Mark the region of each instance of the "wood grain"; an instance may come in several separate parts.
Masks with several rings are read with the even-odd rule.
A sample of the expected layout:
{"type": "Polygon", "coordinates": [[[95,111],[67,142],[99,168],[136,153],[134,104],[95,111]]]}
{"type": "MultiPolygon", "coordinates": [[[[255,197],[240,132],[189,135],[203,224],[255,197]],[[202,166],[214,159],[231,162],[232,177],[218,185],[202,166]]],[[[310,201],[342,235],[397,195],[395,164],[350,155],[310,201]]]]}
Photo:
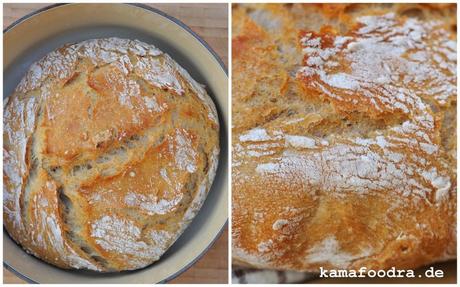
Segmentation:
{"type": "MultiPolygon", "coordinates": [[[[145,4],[163,11],[163,12],[178,19],[187,25],[210,45],[223,61],[226,66],[228,65],[228,15],[227,4],[191,4],[145,4]]],[[[228,231],[226,230],[219,238],[205,255],[188,270],[169,283],[228,283],[228,231]]],[[[3,5],[3,27],[5,28],[18,19],[32,12],[52,4],[7,3],[3,5]]],[[[11,272],[3,268],[3,283],[26,283],[11,272]]]]}

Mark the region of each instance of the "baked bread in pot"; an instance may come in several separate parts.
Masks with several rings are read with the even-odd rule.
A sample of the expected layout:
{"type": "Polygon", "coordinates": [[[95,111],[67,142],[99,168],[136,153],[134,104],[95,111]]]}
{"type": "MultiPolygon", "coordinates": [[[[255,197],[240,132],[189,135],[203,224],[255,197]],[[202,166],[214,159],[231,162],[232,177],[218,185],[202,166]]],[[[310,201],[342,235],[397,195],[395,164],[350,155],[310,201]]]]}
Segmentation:
{"type": "Polygon", "coordinates": [[[456,258],[456,5],[408,4],[354,4],[350,5],[288,4],[258,5],[237,5],[233,7],[232,70],[232,229],[233,259],[235,264],[260,268],[318,272],[320,267],[327,269],[392,268],[414,268],[435,262],[456,258]]]}
{"type": "Polygon", "coordinates": [[[103,272],[129,270],[145,267],[158,259],[175,241],[194,217],[204,202],[216,172],[219,150],[219,125],[215,106],[203,87],[170,57],[152,45],[135,40],[108,38],[90,40],[61,47],[32,65],[4,106],[4,224],[10,236],[28,252],[45,261],[62,268],[90,269],[103,272]]]}

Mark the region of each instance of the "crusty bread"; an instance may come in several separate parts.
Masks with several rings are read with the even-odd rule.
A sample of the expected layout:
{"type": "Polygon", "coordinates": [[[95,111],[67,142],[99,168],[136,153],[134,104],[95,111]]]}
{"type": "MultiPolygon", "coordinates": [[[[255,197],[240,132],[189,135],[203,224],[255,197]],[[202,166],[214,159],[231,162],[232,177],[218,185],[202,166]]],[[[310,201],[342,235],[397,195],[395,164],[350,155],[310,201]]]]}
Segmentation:
{"type": "Polygon", "coordinates": [[[456,257],[456,6],[452,4],[441,5],[423,4],[323,4],[276,4],[264,5],[254,4],[233,6],[232,70],[232,131],[232,239],[234,263],[260,268],[270,268],[283,270],[318,271],[320,267],[335,269],[384,268],[411,268],[456,257]]]}
{"type": "Polygon", "coordinates": [[[91,40],[65,46],[49,54],[32,66],[9,99],[4,110],[4,224],[11,237],[29,253],[59,267],[90,269],[104,272],[138,269],[156,261],[172,244],[191,221],[203,203],[215,175],[219,150],[219,126],[215,108],[205,89],[192,79],[189,74],[167,55],[151,45],[126,39],[110,38],[91,40]]]}

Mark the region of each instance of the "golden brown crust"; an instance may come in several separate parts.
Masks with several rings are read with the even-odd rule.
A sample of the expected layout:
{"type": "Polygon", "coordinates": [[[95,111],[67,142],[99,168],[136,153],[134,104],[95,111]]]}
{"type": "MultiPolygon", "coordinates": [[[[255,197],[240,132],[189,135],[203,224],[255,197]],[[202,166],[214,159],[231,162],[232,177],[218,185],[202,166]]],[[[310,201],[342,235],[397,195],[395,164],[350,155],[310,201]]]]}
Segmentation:
{"type": "Polygon", "coordinates": [[[141,268],[157,260],[180,235],[202,205],[214,177],[219,149],[219,127],[214,106],[203,88],[167,55],[150,45],[141,42],[115,38],[92,40],[65,46],[49,54],[31,67],[4,108],[4,224],[10,235],[29,252],[46,261],[63,268],[81,268],[102,271],[117,271],[141,268]]]}
{"type": "Polygon", "coordinates": [[[374,5],[308,4],[302,5],[234,5],[233,12],[233,117],[232,221],[233,257],[236,262],[254,267],[306,271],[317,271],[321,265],[325,268],[410,268],[456,257],[456,119],[456,53],[455,12],[444,6],[412,4],[396,5],[378,4],[374,5]]]}

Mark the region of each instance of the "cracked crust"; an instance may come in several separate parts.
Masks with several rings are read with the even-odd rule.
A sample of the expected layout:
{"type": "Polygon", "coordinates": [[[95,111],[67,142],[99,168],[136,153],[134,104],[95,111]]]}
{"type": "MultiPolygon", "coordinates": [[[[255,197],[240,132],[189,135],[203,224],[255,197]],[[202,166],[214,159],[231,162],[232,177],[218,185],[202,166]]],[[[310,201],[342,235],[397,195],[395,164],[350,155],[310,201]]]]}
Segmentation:
{"type": "Polygon", "coordinates": [[[4,113],[4,224],[10,235],[28,252],[43,260],[62,268],[90,269],[104,272],[139,269],[157,260],[175,241],[194,217],[203,203],[215,175],[219,150],[219,128],[215,107],[203,87],[192,79],[189,74],[168,56],[153,46],[141,42],[115,38],[90,40],[60,48],[33,64],[5,105],[4,113]]]}
{"type": "Polygon", "coordinates": [[[316,272],[321,266],[327,269],[358,269],[363,266],[375,269],[396,268],[411,268],[456,257],[456,33],[455,8],[443,5],[396,5],[388,4],[318,5],[314,4],[260,5],[233,6],[233,51],[232,218],[233,263],[252,267],[316,272]]]}

